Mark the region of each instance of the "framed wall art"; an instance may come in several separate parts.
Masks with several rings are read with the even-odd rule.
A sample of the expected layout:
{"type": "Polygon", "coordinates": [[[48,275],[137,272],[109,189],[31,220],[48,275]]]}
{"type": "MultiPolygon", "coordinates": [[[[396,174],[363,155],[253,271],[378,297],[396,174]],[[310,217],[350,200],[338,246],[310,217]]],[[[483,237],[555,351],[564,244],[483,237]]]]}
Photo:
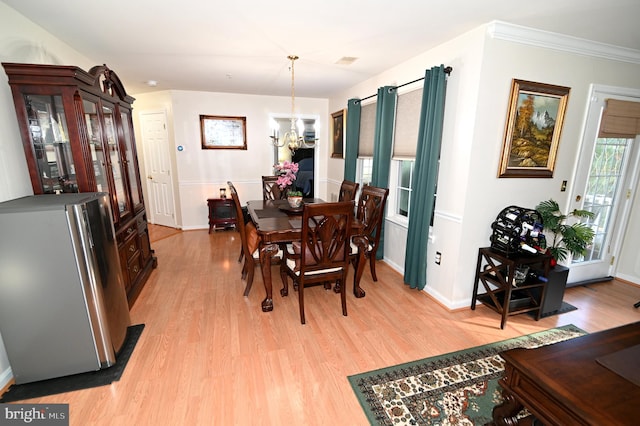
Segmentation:
{"type": "Polygon", "coordinates": [[[246,117],[213,116],[207,115],[200,115],[201,141],[202,149],[240,149],[247,150],[246,129],[246,117]]]}
{"type": "Polygon", "coordinates": [[[332,147],[332,151],[331,158],[343,158],[344,141],[345,137],[346,119],[346,109],[341,110],[331,114],[332,119],[331,122],[332,147]]]}
{"type": "Polygon", "coordinates": [[[512,83],[499,172],[498,177],[503,178],[514,177],[549,178],[553,177],[557,151],[564,119],[570,88],[553,85],[513,79],[512,83]]]}

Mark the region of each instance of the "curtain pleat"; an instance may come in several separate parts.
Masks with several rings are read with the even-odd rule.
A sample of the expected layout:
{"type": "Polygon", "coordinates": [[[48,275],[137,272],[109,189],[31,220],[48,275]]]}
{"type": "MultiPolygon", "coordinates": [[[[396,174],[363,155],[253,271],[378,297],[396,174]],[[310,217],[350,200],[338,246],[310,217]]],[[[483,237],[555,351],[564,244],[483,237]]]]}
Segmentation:
{"type": "Polygon", "coordinates": [[[360,130],[361,104],[359,99],[349,99],[347,109],[346,134],[346,141],[344,161],[344,179],[355,182],[356,180],[357,157],[358,153],[358,145],[360,130]]]}
{"type": "Polygon", "coordinates": [[[426,286],[427,278],[426,274],[428,241],[430,222],[433,213],[443,124],[445,95],[446,89],[446,74],[444,70],[444,65],[427,70],[425,74],[415,167],[410,209],[412,213],[409,218],[404,274],[404,282],[412,288],[422,289],[426,286]]]}
{"type": "MultiPolygon", "coordinates": [[[[372,168],[372,186],[384,188],[388,188],[394,129],[395,113],[397,101],[397,87],[385,86],[378,89],[377,98],[376,124],[374,140],[374,152],[372,168]]],[[[384,255],[384,218],[376,259],[382,259],[384,255]]]]}

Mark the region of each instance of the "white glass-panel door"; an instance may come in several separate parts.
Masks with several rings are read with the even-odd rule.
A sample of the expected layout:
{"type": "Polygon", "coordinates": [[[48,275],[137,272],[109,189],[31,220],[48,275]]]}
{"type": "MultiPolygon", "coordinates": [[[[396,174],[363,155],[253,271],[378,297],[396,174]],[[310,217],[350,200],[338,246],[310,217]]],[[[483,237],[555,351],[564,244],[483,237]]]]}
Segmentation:
{"type": "Polygon", "coordinates": [[[588,210],[595,214],[594,219],[583,219],[583,222],[589,224],[595,232],[595,237],[584,256],[573,258],[570,265],[569,283],[605,277],[614,274],[615,256],[620,249],[624,235],[624,230],[629,219],[629,213],[637,179],[639,150],[637,144],[637,139],[615,138],[598,138],[600,120],[606,99],[611,98],[635,100],[618,94],[594,89],[591,97],[583,139],[583,143],[579,160],[570,210],[575,208],[588,210]]]}

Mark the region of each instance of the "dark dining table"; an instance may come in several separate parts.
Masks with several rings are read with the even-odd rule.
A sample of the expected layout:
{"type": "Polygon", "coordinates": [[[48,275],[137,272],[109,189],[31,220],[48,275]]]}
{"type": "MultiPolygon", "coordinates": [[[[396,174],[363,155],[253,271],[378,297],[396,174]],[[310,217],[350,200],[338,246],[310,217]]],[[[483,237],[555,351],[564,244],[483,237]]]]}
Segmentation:
{"type": "MultiPolygon", "coordinates": [[[[273,258],[278,252],[279,248],[290,242],[301,240],[302,214],[302,207],[298,209],[291,208],[286,200],[252,200],[247,202],[248,211],[260,237],[259,250],[261,269],[266,296],[262,303],[262,311],[268,312],[273,310],[272,281],[271,269],[273,258]]],[[[360,255],[354,277],[354,293],[356,297],[364,297],[365,293],[360,287],[359,283],[364,267],[364,251],[366,247],[366,241],[357,235],[362,228],[359,222],[354,218],[352,231],[354,244],[358,246],[360,255]]],[[[320,203],[325,201],[315,198],[303,200],[303,203],[320,203]]],[[[333,289],[339,291],[339,286],[333,289]]]]}

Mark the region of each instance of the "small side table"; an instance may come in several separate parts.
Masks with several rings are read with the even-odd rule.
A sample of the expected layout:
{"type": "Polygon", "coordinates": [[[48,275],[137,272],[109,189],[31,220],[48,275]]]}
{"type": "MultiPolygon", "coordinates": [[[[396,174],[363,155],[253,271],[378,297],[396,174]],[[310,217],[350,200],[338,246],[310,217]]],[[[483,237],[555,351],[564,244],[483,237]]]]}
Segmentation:
{"type": "Polygon", "coordinates": [[[212,199],[208,199],[207,202],[209,210],[209,233],[218,228],[219,227],[227,228],[229,227],[237,227],[237,220],[233,200],[229,198],[216,198],[212,199]]]}
{"type": "Polygon", "coordinates": [[[500,329],[504,328],[508,316],[531,311],[536,312],[536,320],[541,319],[542,309],[542,304],[545,299],[545,295],[549,273],[551,256],[547,254],[516,254],[508,256],[491,248],[479,248],[471,308],[474,311],[478,300],[501,315],[500,329]],[[533,278],[528,277],[521,283],[515,284],[515,270],[521,266],[539,268],[539,275],[533,278]],[[483,287],[484,293],[479,292],[483,287]]]}

